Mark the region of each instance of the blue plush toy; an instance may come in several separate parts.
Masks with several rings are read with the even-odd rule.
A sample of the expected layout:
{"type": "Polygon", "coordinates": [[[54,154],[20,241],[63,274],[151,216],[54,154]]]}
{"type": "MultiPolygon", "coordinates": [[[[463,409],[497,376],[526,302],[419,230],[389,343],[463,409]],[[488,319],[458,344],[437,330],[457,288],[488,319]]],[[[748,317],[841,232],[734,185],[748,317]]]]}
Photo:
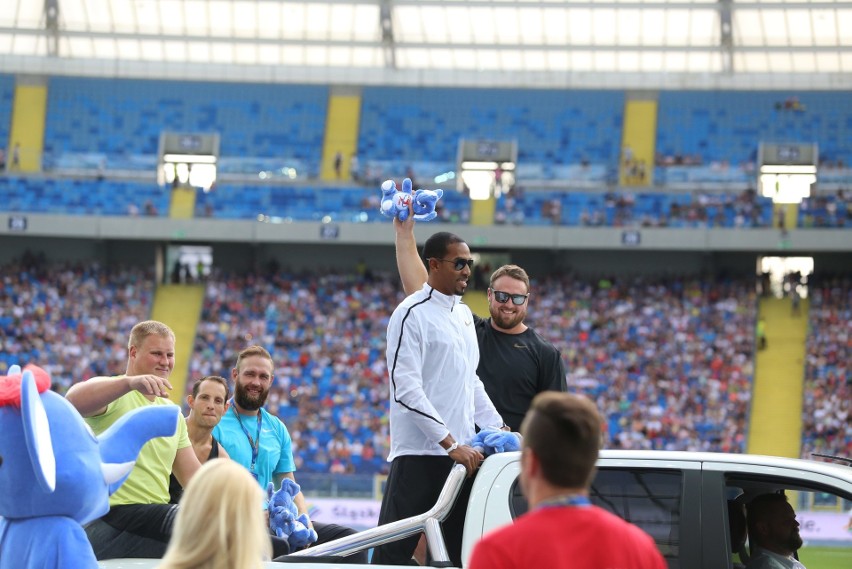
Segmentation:
{"type": "Polygon", "coordinates": [[[109,510],[108,496],[117,490],[130,473],[141,448],[150,438],[173,435],[177,428],[179,410],[178,406],[152,406],[129,413],[96,438],[73,406],[61,396],[50,390],[50,376],[40,368],[28,365],[22,374],[19,366],[11,366],[7,376],[0,376],[0,492],[0,569],[96,569],[98,564],[82,525],[102,516],[109,510]]]}
{"type": "Polygon", "coordinates": [[[467,444],[487,456],[497,453],[516,451],[521,450],[521,438],[519,434],[514,432],[505,431],[491,427],[487,427],[479,431],[467,444]]]}
{"type": "Polygon", "coordinates": [[[294,481],[288,478],[284,478],[279,490],[275,491],[272,483],[268,483],[267,492],[269,500],[268,506],[269,522],[271,531],[280,538],[285,538],[292,550],[303,548],[317,540],[317,533],[309,525],[310,521],[307,513],[299,515],[293,499],[300,491],[300,486],[294,481]]]}
{"type": "Polygon", "coordinates": [[[381,187],[382,194],[381,209],[382,214],[388,217],[396,217],[401,221],[405,221],[409,215],[409,205],[411,205],[414,215],[414,219],[420,221],[430,221],[437,217],[436,206],[437,201],[443,196],[443,190],[427,190],[419,189],[412,193],[412,181],[406,177],[403,181],[402,191],[398,190],[393,180],[386,180],[381,187]]]}

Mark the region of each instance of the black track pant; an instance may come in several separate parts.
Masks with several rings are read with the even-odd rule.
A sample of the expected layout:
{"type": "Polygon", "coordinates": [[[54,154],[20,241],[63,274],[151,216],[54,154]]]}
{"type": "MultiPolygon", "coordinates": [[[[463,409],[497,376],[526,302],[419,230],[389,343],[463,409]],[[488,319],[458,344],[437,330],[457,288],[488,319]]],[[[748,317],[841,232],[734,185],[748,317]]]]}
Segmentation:
{"type": "MultiPolygon", "coordinates": [[[[426,512],[435,504],[440,493],[454,464],[452,458],[441,456],[399,456],[392,461],[379,516],[379,526],[426,512]]],[[[453,509],[448,517],[441,525],[450,559],[454,567],[461,567],[461,553],[463,526],[473,478],[468,478],[465,483],[453,509]]],[[[408,565],[419,540],[418,535],[375,548],[372,560],[372,564],[401,565],[408,565]]]]}
{"type": "MultiPolygon", "coordinates": [[[[113,506],[105,516],[88,524],[85,530],[97,559],[101,560],[121,558],[136,558],[159,559],[164,555],[171,537],[175,516],[179,507],[174,504],[141,504],[133,505],[113,506]]],[[[274,557],[285,555],[291,551],[286,541],[275,536],[271,536],[274,557]]]]}

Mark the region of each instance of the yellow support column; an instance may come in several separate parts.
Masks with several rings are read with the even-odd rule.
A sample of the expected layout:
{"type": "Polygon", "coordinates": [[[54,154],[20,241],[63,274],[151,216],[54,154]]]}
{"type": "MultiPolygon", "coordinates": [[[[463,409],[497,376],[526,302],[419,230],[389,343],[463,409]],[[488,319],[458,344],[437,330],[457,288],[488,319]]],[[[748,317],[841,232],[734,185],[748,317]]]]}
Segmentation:
{"type": "Polygon", "coordinates": [[[356,95],[348,91],[330,94],[326,124],[320,177],[324,180],[350,180],[350,158],[357,150],[361,103],[361,96],[359,91],[356,95]],[[339,168],[335,167],[338,159],[340,163],[339,168]]]}
{"type": "Polygon", "coordinates": [[[12,113],[12,121],[8,147],[7,162],[9,171],[36,172],[41,170],[46,117],[47,85],[22,84],[19,78],[15,91],[12,113]]]}
{"type": "Polygon", "coordinates": [[[657,114],[658,104],[656,100],[627,100],[625,107],[621,154],[619,170],[619,183],[623,186],[650,186],[653,181],[653,175],[657,114]]]}
{"type": "Polygon", "coordinates": [[[767,345],[765,349],[758,351],[755,363],[755,375],[751,406],[747,452],[751,454],[762,454],[795,458],[800,455],[802,418],[805,347],[808,321],[808,300],[802,299],[799,316],[792,313],[791,298],[770,298],[760,300],[759,317],[764,320],[767,345]]]}
{"type": "Polygon", "coordinates": [[[781,222],[782,218],[784,223],[783,229],[792,229],[797,227],[798,217],[798,204],[776,204],[774,207],[774,213],[772,223],[773,227],[778,228],[782,228],[781,222]]]}
{"type": "Polygon", "coordinates": [[[176,337],[175,364],[170,380],[173,389],[168,398],[182,406],[186,390],[190,360],[194,347],[194,341],[198,324],[201,314],[205,289],[205,285],[161,285],[157,288],[152,309],[152,319],[160,321],[168,325],[174,332],[176,337]]]}
{"type": "Polygon", "coordinates": [[[496,199],[492,196],[485,200],[471,200],[471,215],[470,219],[471,225],[484,226],[493,225],[496,206],[496,199]]]}
{"type": "Polygon", "coordinates": [[[175,219],[190,219],[194,217],[194,213],[196,197],[196,192],[195,188],[189,187],[179,187],[172,189],[170,202],[169,217],[175,219]]]}

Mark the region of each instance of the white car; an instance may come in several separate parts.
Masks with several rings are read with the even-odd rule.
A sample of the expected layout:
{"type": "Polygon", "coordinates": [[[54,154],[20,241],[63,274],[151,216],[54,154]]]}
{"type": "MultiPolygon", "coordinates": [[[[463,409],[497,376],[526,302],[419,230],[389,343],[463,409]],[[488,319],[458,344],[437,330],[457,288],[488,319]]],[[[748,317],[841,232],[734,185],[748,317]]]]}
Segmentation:
{"type": "MultiPolygon", "coordinates": [[[[592,502],[639,526],[651,535],[672,569],[733,569],[736,563],[746,563],[747,552],[740,544],[732,543],[729,527],[729,503],[738,504],[766,492],[785,492],[798,515],[806,545],[798,552],[808,569],[852,568],[852,527],[849,522],[852,509],[852,468],[846,465],[815,461],[742,454],[603,450],[598,461],[598,469],[591,491],[592,502]]],[[[343,555],[425,531],[433,559],[441,564],[448,558],[437,524],[449,511],[464,477],[464,469],[458,464],[451,474],[435,508],[422,515],[291,554],[285,562],[301,569],[353,567],[336,561],[332,555],[343,555]]],[[[527,505],[519,489],[520,452],[493,455],[486,460],[476,478],[468,507],[463,540],[463,559],[468,559],[474,544],[488,531],[510,522],[526,511],[527,505]]],[[[111,560],[99,563],[105,569],[150,569],[156,567],[157,560],[111,560]]],[[[267,568],[280,567],[278,562],[267,562],[267,568]]]]}

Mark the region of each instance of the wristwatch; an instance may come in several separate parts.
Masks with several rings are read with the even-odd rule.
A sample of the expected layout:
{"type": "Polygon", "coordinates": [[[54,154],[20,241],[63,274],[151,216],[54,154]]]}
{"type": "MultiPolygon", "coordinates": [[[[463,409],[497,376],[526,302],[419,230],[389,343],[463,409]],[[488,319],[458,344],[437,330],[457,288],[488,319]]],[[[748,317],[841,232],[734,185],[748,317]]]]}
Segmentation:
{"type": "Polygon", "coordinates": [[[446,449],[447,454],[449,454],[458,448],[460,445],[458,441],[455,441],[451,446],[446,449]]]}

